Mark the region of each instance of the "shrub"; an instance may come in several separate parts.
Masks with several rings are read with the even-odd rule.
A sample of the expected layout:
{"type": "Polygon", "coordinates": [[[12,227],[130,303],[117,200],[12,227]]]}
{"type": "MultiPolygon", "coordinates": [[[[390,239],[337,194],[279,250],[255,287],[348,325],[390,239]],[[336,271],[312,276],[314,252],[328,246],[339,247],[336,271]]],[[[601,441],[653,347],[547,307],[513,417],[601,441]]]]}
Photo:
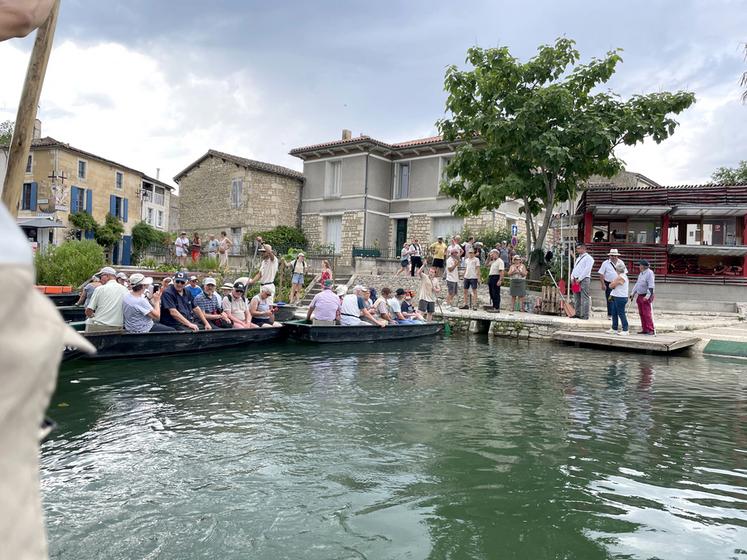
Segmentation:
{"type": "Polygon", "coordinates": [[[155,269],[158,267],[158,263],[155,258],[149,257],[147,258],[143,258],[138,261],[139,266],[143,268],[151,269],[155,269]]]}
{"type": "Polygon", "coordinates": [[[124,226],[120,219],[109,213],[107,213],[104,225],[99,226],[95,232],[95,238],[97,243],[108,249],[112,248],[121,238],[124,231],[124,226]]]}
{"type": "Polygon", "coordinates": [[[254,249],[254,239],[258,236],[262,237],[263,241],[273,246],[273,248],[283,252],[290,247],[300,247],[305,248],[307,245],[307,240],[303,231],[297,228],[286,226],[279,226],[269,231],[249,233],[245,234],[243,241],[246,248],[249,253],[253,253],[254,249]]]}
{"type": "Polygon", "coordinates": [[[43,252],[37,252],[35,259],[37,282],[42,285],[67,285],[78,286],[103,267],[105,263],[103,247],[90,239],[82,241],[68,241],[58,246],[52,246],[43,252]]]}
{"type": "Polygon", "coordinates": [[[219,259],[216,257],[203,257],[198,261],[197,265],[193,265],[188,268],[195,268],[200,271],[216,271],[220,269],[219,259]]]}
{"type": "Polygon", "coordinates": [[[155,228],[143,221],[132,227],[132,240],[133,248],[136,258],[142,256],[148,248],[153,245],[165,245],[169,238],[168,234],[155,228]]]}

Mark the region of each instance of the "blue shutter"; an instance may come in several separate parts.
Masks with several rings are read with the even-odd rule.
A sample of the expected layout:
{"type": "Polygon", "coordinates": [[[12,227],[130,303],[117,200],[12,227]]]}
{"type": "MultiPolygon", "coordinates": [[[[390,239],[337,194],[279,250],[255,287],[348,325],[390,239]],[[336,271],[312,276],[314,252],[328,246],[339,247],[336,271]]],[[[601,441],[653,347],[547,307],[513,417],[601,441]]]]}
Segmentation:
{"type": "Polygon", "coordinates": [[[131,236],[126,235],[122,237],[122,252],[121,265],[127,266],[131,264],[131,256],[132,240],[131,236]]]}
{"type": "Polygon", "coordinates": [[[92,215],[92,190],[90,189],[86,189],[85,194],[85,211],[90,214],[92,215]]]}
{"type": "Polygon", "coordinates": [[[37,202],[38,186],[37,182],[32,182],[31,185],[30,208],[30,210],[35,211],[37,210],[37,202]]]}
{"type": "Polygon", "coordinates": [[[84,233],[84,238],[88,240],[93,240],[95,237],[94,231],[92,230],[86,230],[84,233]]]}
{"type": "Polygon", "coordinates": [[[127,221],[128,223],[128,200],[129,199],[125,198],[123,200],[122,221],[126,223],[127,221]]]}
{"type": "Polygon", "coordinates": [[[115,216],[117,215],[116,210],[116,201],[117,197],[114,195],[110,195],[110,206],[109,213],[115,216]]]}
{"type": "Polygon", "coordinates": [[[79,191],[78,187],[72,186],[71,189],[71,194],[70,213],[74,214],[79,211],[78,204],[79,197],[78,196],[78,191],[79,191]]]}

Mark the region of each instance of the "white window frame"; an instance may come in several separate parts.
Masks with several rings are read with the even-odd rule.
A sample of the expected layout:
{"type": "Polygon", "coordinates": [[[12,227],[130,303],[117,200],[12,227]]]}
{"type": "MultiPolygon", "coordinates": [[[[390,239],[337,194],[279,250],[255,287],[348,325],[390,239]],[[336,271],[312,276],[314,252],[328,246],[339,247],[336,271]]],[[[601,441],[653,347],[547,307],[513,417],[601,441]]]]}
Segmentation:
{"type": "Polygon", "coordinates": [[[162,187],[154,186],[153,197],[153,203],[157,205],[164,206],[165,204],[165,189],[162,187]]]}
{"type": "Polygon", "coordinates": [[[342,161],[341,159],[326,161],[325,164],[324,197],[325,199],[334,198],[340,198],[342,194],[342,161]]]}
{"type": "Polygon", "coordinates": [[[233,178],[231,182],[230,205],[231,209],[236,209],[241,208],[243,195],[243,178],[233,178]]]}
{"type": "Polygon", "coordinates": [[[33,172],[33,163],[34,159],[33,157],[33,153],[29,153],[28,156],[25,170],[25,174],[29,175],[34,173],[33,172]]]}
{"type": "Polygon", "coordinates": [[[412,168],[409,162],[395,162],[394,169],[394,175],[392,199],[395,200],[404,200],[409,198],[411,181],[411,174],[412,168]],[[402,174],[402,167],[408,167],[408,172],[407,193],[402,192],[401,178],[402,174]]]}
{"type": "Polygon", "coordinates": [[[124,190],[124,173],[120,171],[115,170],[114,175],[114,186],[115,190],[120,191],[124,190]],[[121,180],[118,185],[117,177],[121,177],[121,180]]]}
{"type": "Polygon", "coordinates": [[[343,236],[342,227],[343,226],[342,219],[343,218],[342,214],[338,214],[334,215],[325,215],[323,219],[324,221],[324,236],[325,244],[329,245],[333,244],[329,238],[329,220],[334,219],[339,220],[340,225],[339,236],[339,248],[335,242],[334,245],[335,245],[334,249],[335,253],[340,253],[342,244],[342,240],[343,236]]]}
{"type": "Polygon", "coordinates": [[[150,225],[155,225],[155,221],[154,210],[152,207],[147,207],[146,210],[146,222],[150,225]]]}
{"type": "Polygon", "coordinates": [[[164,216],[164,212],[161,210],[157,210],[157,221],[156,226],[157,228],[164,229],[163,220],[164,216]]]}
{"type": "Polygon", "coordinates": [[[87,160],[82,159],[78,159],[77,162],[77,167],[76,174],[78,179],[81,180],[86,180],[87,178],[87,160]],[[80,164],[83,163],[84,165],[84,172],[82,176],[80,173],[80,168],[81,170],[80,164]]]}

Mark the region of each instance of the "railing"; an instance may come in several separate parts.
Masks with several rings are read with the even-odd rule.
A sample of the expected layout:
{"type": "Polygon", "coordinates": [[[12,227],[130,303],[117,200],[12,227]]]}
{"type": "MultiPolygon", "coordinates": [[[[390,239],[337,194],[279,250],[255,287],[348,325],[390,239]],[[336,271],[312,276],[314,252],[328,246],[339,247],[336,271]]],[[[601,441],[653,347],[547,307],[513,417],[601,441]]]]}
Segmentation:
{"type": "Polygon", "coordinates": [[[666,245],[655,244],[617,243],[601,242],[596,243],[588,243],[587,248],[588,252],[593,256],[596,262],[600,264],[606,259],[610,249],[616,249],[620,252],[620,257],[626,264],[632,273],[638,270],[632,266],[642,259],[649,261],[652,270],[657,274],[666,274],[667,270],[668,254],[666,245]]]}
{"type": "Polygon", "coordinates": [[[380,248],[376,247],[352,246],[352,258],[358,257],[377,258],[382,256],[380,248]]]}

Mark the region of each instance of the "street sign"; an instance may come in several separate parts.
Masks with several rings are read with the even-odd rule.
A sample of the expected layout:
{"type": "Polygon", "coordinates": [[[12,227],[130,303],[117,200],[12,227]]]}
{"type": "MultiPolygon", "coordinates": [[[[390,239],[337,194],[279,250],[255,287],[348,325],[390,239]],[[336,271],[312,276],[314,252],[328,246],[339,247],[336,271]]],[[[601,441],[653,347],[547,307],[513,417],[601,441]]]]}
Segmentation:
{"type": "Polygon", "coordinates": [[[513,224],[511,226],[511,235],[514,237],[518,235],[518,226],[519,225],[513,224]]]}

